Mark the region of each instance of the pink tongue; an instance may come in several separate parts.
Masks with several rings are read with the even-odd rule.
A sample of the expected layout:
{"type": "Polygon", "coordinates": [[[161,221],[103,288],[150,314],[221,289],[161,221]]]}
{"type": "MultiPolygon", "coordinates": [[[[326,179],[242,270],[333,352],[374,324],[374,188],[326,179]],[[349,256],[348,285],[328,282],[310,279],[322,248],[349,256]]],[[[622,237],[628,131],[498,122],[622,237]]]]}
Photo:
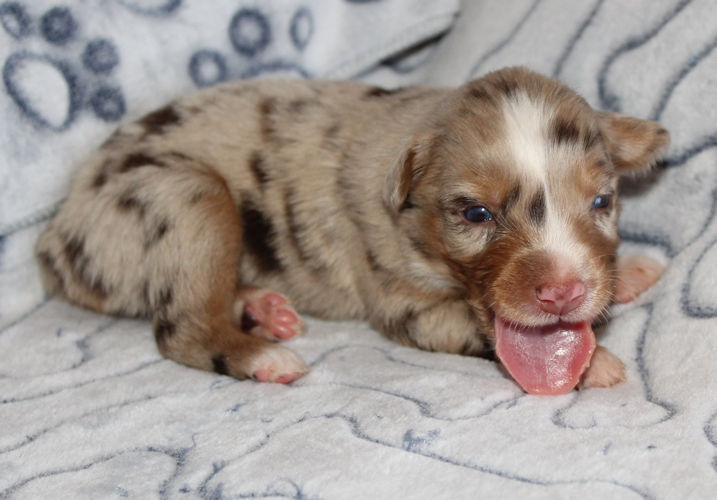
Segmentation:
{"type": "Polygon", "coordinates": [[[568,393],[578,384],[580,377],[589,364],[596,345],[594,334],[588,322],[572,323],[560,322],[556,324],[540,327],[515,327],[497,316],[495,320],[496,344],[496,354],[510,374],[523,389],[530,394],[553,395],[568,393]]]}

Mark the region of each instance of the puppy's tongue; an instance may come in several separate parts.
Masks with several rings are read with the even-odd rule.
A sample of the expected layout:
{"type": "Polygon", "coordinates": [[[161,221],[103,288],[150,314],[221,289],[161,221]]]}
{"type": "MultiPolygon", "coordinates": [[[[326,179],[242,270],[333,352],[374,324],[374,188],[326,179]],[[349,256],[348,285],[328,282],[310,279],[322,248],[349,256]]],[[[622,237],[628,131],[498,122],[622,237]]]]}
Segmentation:
{"type": "Polygon", "coordinates": [[[589,322],[571,323],[560,322],[552,325],[537,327],[516,327],[497,316],[495,320],[496,344],[496,354],[509,373],[524,390],[530,394],[553,395],[568,393],[576,386],[582,374],[589,364],[596,345],[595,337],[589,322]]]}

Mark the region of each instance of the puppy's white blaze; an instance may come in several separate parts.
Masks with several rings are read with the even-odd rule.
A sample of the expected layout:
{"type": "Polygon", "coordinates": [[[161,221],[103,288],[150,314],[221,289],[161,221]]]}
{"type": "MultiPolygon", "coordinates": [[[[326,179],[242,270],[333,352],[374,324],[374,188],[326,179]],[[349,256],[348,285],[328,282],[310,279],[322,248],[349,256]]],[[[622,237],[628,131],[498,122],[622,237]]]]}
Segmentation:
{"type": "Polygon", "coordinates": [[[558,271],[566,277],[571,274],[577,274],[577,278],[584,279],[584,268],[589,265],[589,253],[584,243],[580,242],[574,233],[572,226],[567,218],[562,216],[559,209],[551,201],[551,194],[547,193],[546,200],[545,223],[540,232],[541,241],[540,245],[556,262],[558,271]]]}
{"type": "Polygon", "coordinates": [[[546,172],[549,146],[547,127],[551,120],[551,113],[546,107],[544,103],[534,101],[525,92],[518,92],[505,99],[502,108],[506,141],[510,148],[516,168],[520,169],[522,176],[529,181],[536,181],[543,185],[546,185],[546,172]]]}

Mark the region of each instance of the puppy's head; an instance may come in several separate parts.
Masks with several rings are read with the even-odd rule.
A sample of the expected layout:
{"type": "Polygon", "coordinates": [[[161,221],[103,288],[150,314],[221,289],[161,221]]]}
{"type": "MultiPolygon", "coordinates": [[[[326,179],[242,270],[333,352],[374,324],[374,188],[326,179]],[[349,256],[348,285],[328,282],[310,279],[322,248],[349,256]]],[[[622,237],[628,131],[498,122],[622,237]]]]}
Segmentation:
{"type": "Polygon", "coordinates": [[[589,325],[607,310],[615,284],[615,252],[618,241],[617,227],[618,209],[617,177],[647,169],[661,156],[670,141],[667,132],[656,123],[592,109],[582,98],[558,82],[521,68],[508,68],[463,85],[441,103],[430,124],[416,134],[388,178],[385,201],[423,259],[444,262],[453,278],[462,283],[484,331],[495,339],[497,355],[516,380],[531,393],[558,393],[572,390],[591,357],[596,341],[589,325]]]}

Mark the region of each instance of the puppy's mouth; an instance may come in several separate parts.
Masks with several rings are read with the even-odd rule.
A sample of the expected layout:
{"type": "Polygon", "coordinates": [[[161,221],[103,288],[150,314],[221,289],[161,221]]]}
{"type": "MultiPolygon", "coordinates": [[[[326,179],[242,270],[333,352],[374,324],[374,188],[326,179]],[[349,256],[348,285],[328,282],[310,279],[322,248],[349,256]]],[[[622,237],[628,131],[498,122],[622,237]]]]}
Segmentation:
{"type": "Polygon", "coordinates": [[[595,337],[589,321],[571,322],[561,320],[553,324],[538,326],[525,326],[517,325],[497,315],[494,319],[496,341],[496,355],[515,381],[529,394],[548,395],[568,394],[577,385],[583,373],[589,365],[596,346],[595,337]]]}

